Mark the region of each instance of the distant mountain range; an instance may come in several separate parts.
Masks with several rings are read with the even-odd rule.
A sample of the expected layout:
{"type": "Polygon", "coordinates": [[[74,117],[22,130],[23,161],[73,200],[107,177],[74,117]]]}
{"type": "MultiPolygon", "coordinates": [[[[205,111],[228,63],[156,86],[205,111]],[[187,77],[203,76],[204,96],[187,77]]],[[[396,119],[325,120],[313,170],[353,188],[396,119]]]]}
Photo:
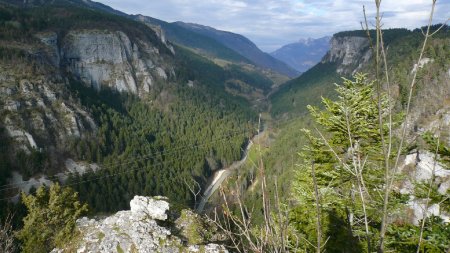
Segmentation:
{"type": "Polygon", "coordinates": [[[168,40],[175,43],[194,50],[203,55],[207,55],[213,58],[218,58],[233,62],[238,62],[250,64],[252,62],[246,58],[233,50],[227,47],[221,43],[213,39],[203,35],[191,31],[174,23],[171,23],[150,17],[141,15],[134,15],[132,18],[141,22],[143,22],[149,25],[154,26],[160,27],[164,32],[168,40]]]}
{"type": "Polygon", "coordinates": [[[329,43],[331,38],[330,36],[326,36],[321,38],[315,39],[310,38],[306,39],[302,39],[297,42],[292,43],[284,46],[269,54],[275,58],[287,64],[291,67],[297,71],[302,72],[306,71],[312,67],[317,64],[330,48],[330,44],[329,43]]]}
{"type": "Polygon", "coordinates": [[[220,43],[229,48],[248,59],[259,67],[270,69],[290,77],[296,77],[299,73],[283,61],[276,59],[269,54],[262,51],[251,41],[247,38],[241,35],[230,32],[218,30],[207,26],[197,24],[180,22],[173,23],[178,26],[210,38],[220,43]]]}

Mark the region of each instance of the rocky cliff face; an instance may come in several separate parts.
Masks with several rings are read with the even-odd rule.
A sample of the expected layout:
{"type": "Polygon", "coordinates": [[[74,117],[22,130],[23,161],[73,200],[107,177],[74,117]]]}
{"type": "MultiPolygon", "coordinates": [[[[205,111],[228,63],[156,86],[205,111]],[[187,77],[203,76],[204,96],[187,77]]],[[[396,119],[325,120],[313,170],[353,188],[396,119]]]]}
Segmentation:
{"type": "MultiPolygon", "coordinates": [[[[98,128],[98,124],[91,111],[84,107],[70,88],[72,80],[78,80],[80,85],[91,87],[96,90],[109,89],[120,92],[124,92],[144,97],[151,93],[156,85],[163,86],[176,76],[172,62],[174,52],[172,46],[166,41],[161,31],[155,34],[158,41],[146,40],[130,36],[122,31],[91,29],[73,29],[63,33],[48,31],[34,34],[34,39],[26,44],[16,43],[18,48],[26,57],[0,61],[0,130],[12,143],[11,155],[23,152],[30,154],[36,151],[51,157],[50,161],[55,164],[45,167],[60,168],[59,171],[70,170],[65,159],[70,158],[69,147],[74,141],[95,136],[98,128]]],[[[58,171],[41,171],[52,174],[58,171]]]]}
{"type": "Polygon", "coordinates": [[[85,83],[93,87],[99,91],[103,85],[118,91],[123,91],[141,95],[149,92],[152,85],[157,78],[165,82],[174,72],[171,66],[163,67],[163,61],[160,56],[157,48],[147,42],[141,41],[132,42],[128,36],[123,32],[119,31],[81,30],[77,31],[70,31],[63,39],[61,51],[63,63],[67,70],[85,83]]]}
{"type": "Polygon", "coordinates": [[[336,70],[338,74],[342,74],[346,75],[353,74],[362,69],[365,63],[369,61],[371,57],[371,52],[369,49],[369,44],[368,39],[364,37],[352,36],[333,36],[330,41],[330,50],[323,59],[322,62],[330,62],[338,64],[337,70],[336,70]]]}
{"type": "MultiPolygon", "coordinates": [[[[65,170],[64,163],[71,141],[79,139],[88,138],[97,133],[98,126],[90,112],[75,99],[69,91],[67,80],[56,72],[43,73],[33,76],[22,73],[24,67],[28,71],[28,66],[17,64],[13,66],[0,62],[0,119],[1,141],[10,142],[8,153],[12,161],[18,165],[27,163],[31,161],[42,161],[42,157],[49,157],[45,171],[39,168],[29,171],[21,167],[16,168],[22,172],[14,172],[10,182],[19,185],[21,190],[28,192],[31,186],[36,187],[44,183],[48,185],[49,181],[43,174],[38,180],[28,178],[40,170],[41,173],[49,175],[59,171],[65,170]],[[24,154],[31,158],[17,160],[17,157],[25,157],[19,154],[24,154]]],[[[19,190],[14,192],[17,200],[19,190]]],[[[50,57],[53,61],[58,58],[50,57]]]]}
{"type": "Polygon", "coordinates": [[[6,134],[10,137],[17,143],[16,147],[19,149],[29,153],[32,148],[39,150],[49,145],[55,147],[62,146],[69,137],[79,138],[88,132],[95,132],[97,129],[97,125],[89,113],[74,99],[68,94],[66,84],[62,77],[57,75],[53,77],[43,75],[30,78],[12,70],[10,66],[1,65],[0,79],[3,81],[0,84],[0,100],[3,105],[1,109],[3,116],[0,123],[6,130],[6,134]]]}
{"type": "Polygon", "coordinates": [[[202,223],[197,222],[199,217],[188,210],[182,210],[183,215],[176,218],[172,217],[169,213],[169,204],[164,197],[149,197],[135,196],[130,202],[131,211],[121,211],[111,216],[100,219],[90,219],[85,217],[77,221],[77,231],[81,234],[74,243],[64,249],[54,249],[52,253],[61,253],[70,248],[70,249],[79,253],[90,252],[106,253],[115,252],[167,252],[187,252],[224,253],[228,252],[224,246],[207,242],[208,237],[201,240],[198,239],[200,232],[208,232],[212,233],[215,231],[214,226],[204,227],[202,223]],[[190,216],[185,214],[190,212],[190,216]]]}

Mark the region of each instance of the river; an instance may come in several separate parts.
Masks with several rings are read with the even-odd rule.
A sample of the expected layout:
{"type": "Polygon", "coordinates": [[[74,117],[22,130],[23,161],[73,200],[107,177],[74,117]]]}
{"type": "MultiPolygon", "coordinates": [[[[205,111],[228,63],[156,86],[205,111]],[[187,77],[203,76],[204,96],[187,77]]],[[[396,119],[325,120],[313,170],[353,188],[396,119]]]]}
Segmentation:
{"type": "Polygon", "coordinates": [[[211,180],[207,180],[211,182],[207,187],[202,196],[199,204],[195,210],[199,213],[203,212],[205,206],[209,199],[212,195],[220,186],[223,181],[231,174],[232,170],[237,169],[246,162],[249,152],[254,142],[265,132],[263,131],[256,135],[250,140],[245,149],[241,160],[233,162],[230,166],[219,170],[214,173],[211,180]]]}

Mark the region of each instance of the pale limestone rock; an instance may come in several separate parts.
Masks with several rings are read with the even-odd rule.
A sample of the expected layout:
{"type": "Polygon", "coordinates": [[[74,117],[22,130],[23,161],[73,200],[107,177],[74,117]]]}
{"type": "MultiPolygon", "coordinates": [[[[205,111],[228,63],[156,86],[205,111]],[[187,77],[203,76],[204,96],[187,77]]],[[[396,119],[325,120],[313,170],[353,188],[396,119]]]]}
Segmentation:
{"type": "Polygon", "coordinates": [[[416,165],[416,169],[415,180],[418,181],[430,180],[432,176],[432,175],[434,171],[435,176],[439,178],[446,178],[450,179],[450,170],[445,169],[440,163],[435,161],[435,155],[432,153],[428,151],[423,151],[419,153],[419,159],[418,157],[419,162],[416,165]]]}
{"type": "Polygon", "coordinates": [[[44,100],[41,98],[37,98],[36,100],[36,104],[37,106],[42,108],[46,108],[46,106],[44,100]]]}
{"type": "Polygon", "coordinates": [[[165,80],[167,80],[167,75],[165,71],[161,67],[157,67],[156,69],[159,76],[165,80]]]}
{"type": "Polygon", "coordinates": [[[412,73],[416,72],[419,68],[423,68],[426,64],[434,62],[434,59],[430,59],[430,58],[425,57],[421,59],[418,64],[414,64],[413,68],[411,72],[412,73]]]}
{"type": "MultiPolygon", "coordinates": [[[[148,93],[150,89],[152,77],[151,70],[155,68],[153,60],[158,61],[159,58],[157,49],[143,41],[131,42],[127,35],[121,31],[80,30],[76,31],[70,31],[65,37],[62,49],[64,62],[70,72],[77,76],[81,81],[99,91],[103,86],[110,87],[121,92],[129,92],[135,94],[139,94],[142,92],[148,93]]],[[[155,73],[163,79],[167,81],[167,73],[161,68],[157,68],[155,73]]]]}
{"type": "MultiPolygon", "coordinates": [[[[14,88],[8,87],[0,87],[0,92],[9,96],[10,96],[16,93],[16,90],[14,88]]],[[[1,78],[0,81],[1,82],[2,82],[1,78]]]]}
{"type": "Polygon", "coordinates": [[[172,67],[170,67],[170,74],[172,78],[176,78],[176,76],[175,69],[172,67]]]}
{"type": "MultiPolygon", "coordinates": [[[[415,225],[419,225],[419,223],[423,218],[425,214],[426,205],[426,200],[421,200],[413,199],[408,202],[408,206],[413,210],[414,215],[413,224],[415,225]]],[[[450,222],[450,216],[441,212],[440,210],[440,206],[437,204],[433,204],[428,206],[426,213],[426,217],[434,216],[438,216],[442,218],[445,223],[446,223],[450,222]]]]}
{"type": "MultiPolygon", "coordinates": [[[[450,187],[450,169],[446,168],[440,163],[435,161],[435,155],[428,151],[419,151],[412,154],[407,155],[404,161],[402,166],[400,167],[400,171],[404,171],[405,167],[413,167],[414,169],[409,176],[410,185],[412,185],[412,182],[420,182],[427,181],[431,179],[434,172],[435,178],[435,183],[439,186],[438,190],[440,194],[445,194],[450,187]]],[[[403,191],[406,193],[411,193],[412,188],[407,191],[403,191]]],[[[403,187],[400,191],[405,190],[403,187]]]]}
{"type": "MultiPolygon", "coordinates": [[[[19,128],[14,128],[13,126],[9,125],[6,126],[6,131],[8,135],[16,141],[20,143],[26,143],[32,148],[38,148],[38,147],[32,135],[29,133],[19,128]]],[[[22,148],[26,151],[28,151],[28,148],[24,147],[22,148]]]]}
{"type": "Polygon", "coordinates": [[[32,84],[27,80],[21,80],[20,83],[20,88],[21,92],[25,95],[30,95],[31,91],[34,87],[33,88],[33,84],[32,84]]]}
{"type": "Polygon", "coordinates": [[[145,59],[145,66],[149,69],[151,69],[155,67],[155,66],[152,60],[150,59],[145,59]]]}
{"type": "Polygon", "coordinates": [[[150,87],[151,87],[153,82],[151,76],[145,76],[143,80],[144,87],[143,85],[143,87],[144,91],[148,93],[149,91],[150,93],[150,87]]]}
{"type": "Polygon", "coordinates": [[[132,72],[128,62],[132,54],[132,46],[128,37],[122,32],[115,32],[92,30],[83,30],[79,31],[71,31],[64,40],[64,45],[62,49],[70,71],[77,75],[80,79],[89,84],[99,91],[101,86],[104,83],[120,91],[124,90],[128,91],[128,85],[127,80],[124,80],[124,74],[132,72]],[[114,76],[117,81],[114,83],[114,76]]]}
{"type": "Polygon", "coordinates": [[[90,114],[85,111],[79,108],[75,108],[77,109],[77,114],[82,116],[82,118],[89,126],[90,130],[94,131],[95,133],[98,129],[98,126],[96,124],[94,120],[91,116],[90,114]]]}
{"type": "Polygon", "coordinates": [[[137,94],[137,87],[134,77],[130,74],[132,73],[128,73],[124,74],[124,76],[125,80],[128,85],[128,87],[129,91],[130,91],[135,94],[137,94]]]}
{"type": "Polygon", "coordinates": [[[347,36],[345,37],[332,37],[330,44],[330,50],[328,54],[324,57],[324,62],[340,62],[337,70],[338,74],[353,73],[362,68],[363,64],[369,61],[371,54],[370,50],[368,50],[369,43],[367,38],[363,37],[351,36],[347,36]]]}
{"type": "Polygon", "coordinates": [[[28,142],[32,148],[38,148],[38,147],[33,137],[30,133],[23,131],[23,133],[26,137],[28,141],[28,142]]]}
{"type": "MultiPolygon", "coordinates": [[[[435,161],[435,155],[428,151],[419,150],[415,153],[407,155],[403,163],[400,167],[400,172],[407,175],[407,177],[399,188],[398,191],[402,194],[414,194],[414,183],[419,182],[428,183],[434,173],[435,176],[433,183],[438,186],[438,193],[445,195],[450,188],[450,170],[446,168],[440,163],[435,161]]],[[[413,216],[411,222],[417,224],[424,216],[426,204],[426,200],[422,199],[417,199],[411,196],[407,204],[413,212],[413,216]]],[[[429,206],[426,212],[428,217],[432,215],[440,216],[445,222],[450,222],[450,214],[441,212],[439,204],[434,204],[429,206]]]]}
{"type": "Polygon", "coordinates": [[[17,203],[19,200],[20,196],[20,192],[22,191],[28,194],[29,194],[31,188],[37,188],[41,186],[49,186],[53,184],[53,182],[47,179],[45,175],[40,175],[39,177],[35,177],[31,178],[28,180],[23,180],[23,176],[18,172],[17,171],[13,171],[12,173],[12,177],[8,180],[8,182],[17,186],[18,187],[17,192],[17,194],[11,198],[12,203],[17,203]]]}
{"type": "Polygon", "coordinates": [[[89,170],[96,171],[100,168],[99,167],[96,163],[88,164],[90,163],[80,162],[75,162],[75,161],[71,159],[67,159],[65,162],[65,166],[68,171],[72,173],[76,173],[83,174],[89,171],[89,170]]]}
{"type": "MultiPolygon", "coordinates": [[[[104,219],[90,219],[86,217],[82,218],[77,221],[77,229],[81,232],[82,239],[77,239],[75,251],[80,253],[95,252],[103,253],[118,252],[136,252],[145,253],[150,252],[177,253],[181,252],[228,253],[225,247],[217,244],[197,245],[187,245],[183,244],[182,240],[172,234],[170,228],[161,226],[155,221],[153,217],[163,220],[167,218],[166,212],[170,205],[160,197],[156,198],[139,196],[136,196],[130,203],[132,211],[120,211],[115,214],[104,219]]],[[[64,252],[64,249],[53,249],[53,253],[60,252],[64,252]]]]}
{"type": "Polygon", "coordinates": [[[66,115],[65,116],[66,124],[65,126],[67,135],[72,136],[80,137],[81,135],[81,131],[79,130],[84,130],[79,123],[77,118],[76,115],[72,109],[67,106],[63,101],[61,104],[63,111],[66,115]]]}
{"type": "Polygon", "coordinates": [[[167,216],[166,211],[169,210],[169,203],[163,200],[155,200],[154,198],[150,198],[139,196],[135,196],[130,202],[130,204],[131,212],[135,214],[135,215],[144,214],[150,218],[153,219],[162,220],[166,220],[167,216]]]}
{"type": "Polygon", "coordinates": [[[126,82],[122,79],[116,79],[115,82],[116,89],[119,91],[127,91],[127,87],[126,82]]]}
{"type": "MultiPolygon", "coordinates": [[[[138,60],[136,66],[137,64],[137,71],[136,69],[137,74],[141,74],[147,71],[148,66],[147,65],[142,59],[138,58],[137,58],[138,60]]],[[[151,63],[151,60],[150,61],[151,63]]]]}
{"type": "Polygon", "coordinates": [[[6,101],[4,107],[2,107],[6,110],[11,111],[16,111],[21,107],[21,103],[18,101],[6,101]]]}
{"type": "Polygon", "coordinates": [[[35,113],[32,118],[31,120],[31,124],[33,128],[33,129],[37,130],[44,131],[46,130],[45,123],[43,119],[40,114],[35,113]]]}

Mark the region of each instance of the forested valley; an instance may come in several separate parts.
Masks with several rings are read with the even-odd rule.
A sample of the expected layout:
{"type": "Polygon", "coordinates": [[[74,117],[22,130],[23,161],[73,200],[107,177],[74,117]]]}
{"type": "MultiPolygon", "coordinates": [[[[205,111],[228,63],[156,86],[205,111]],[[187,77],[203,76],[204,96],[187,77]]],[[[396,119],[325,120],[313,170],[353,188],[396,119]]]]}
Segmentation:
{"type": "MultiPolygon", "coordinates": [[[[128,15],[100,3],[79,0],[33,1],[0,0],[0,252],[194,252],[448,252],[450,247],[450,31],[447,23],[437,24],[430,18],[428,25],[414,29],[382,27],[382,16],[377,12],[373,24],[365,19],[360,30],[336,32],[331,38],[330,49],[319,63],[294,79],[249,59],[226,45],[227,39],[242,37],[223,31],[206,29],[198,33],[181,25],[138,15],[128,15]],[[148,211],[143,217],[136,214],[143,203],[136,204],[141,197],[146,198],[148,211]],[[194,213],[206,191],[213,188],[200,212],[194,213]],[[147,232],[136,235],[134,228],[147,232]]],[[[433,0],[431,18],[436,4],[433,0]]]]}

